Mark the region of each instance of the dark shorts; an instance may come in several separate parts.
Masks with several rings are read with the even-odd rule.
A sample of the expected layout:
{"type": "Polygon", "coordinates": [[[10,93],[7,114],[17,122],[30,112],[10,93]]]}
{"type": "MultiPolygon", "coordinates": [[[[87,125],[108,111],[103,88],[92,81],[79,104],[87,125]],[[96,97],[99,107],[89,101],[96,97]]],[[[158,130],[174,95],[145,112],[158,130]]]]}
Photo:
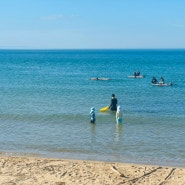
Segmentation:
{"type": "Polygon", "coordinates": [[[115,111],[117,111],[117,107],[111,107],[110,110],[115,111]]]}
{"type": "Polygon", "coordinates": [[[91,123],[95,123],[95,119],[91,119],[90,122],[91,123]]]}

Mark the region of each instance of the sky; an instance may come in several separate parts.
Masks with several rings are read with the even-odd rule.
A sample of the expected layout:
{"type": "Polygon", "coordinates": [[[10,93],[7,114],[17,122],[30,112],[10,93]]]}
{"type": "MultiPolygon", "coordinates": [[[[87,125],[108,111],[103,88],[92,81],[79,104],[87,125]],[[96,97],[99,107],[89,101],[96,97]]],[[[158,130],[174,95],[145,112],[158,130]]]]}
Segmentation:
{"type": "Polygon", "coordinates": [[[185,48],[185,0],[0,0],[0,49],[153,49],[158,48],[163,49],[170,48],[185,48]]]}

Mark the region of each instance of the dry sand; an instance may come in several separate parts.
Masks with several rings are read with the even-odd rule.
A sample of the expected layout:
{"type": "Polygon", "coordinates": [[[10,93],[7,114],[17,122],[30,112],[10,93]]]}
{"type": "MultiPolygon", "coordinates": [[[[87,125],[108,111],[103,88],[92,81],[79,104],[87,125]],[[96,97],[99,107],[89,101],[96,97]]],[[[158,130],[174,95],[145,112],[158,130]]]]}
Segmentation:
{"type": "Polygon", "coordinates": [[[181,185],[185,184],[185,168],[165,167],[158,166],[140,165],[136,165],[120,163],[102,162],[71,160],[37,158],[25,157],[16,157],[0,156],[0,185],[63,185],[123,185],[121,184],[130,185],[181,185]]]}

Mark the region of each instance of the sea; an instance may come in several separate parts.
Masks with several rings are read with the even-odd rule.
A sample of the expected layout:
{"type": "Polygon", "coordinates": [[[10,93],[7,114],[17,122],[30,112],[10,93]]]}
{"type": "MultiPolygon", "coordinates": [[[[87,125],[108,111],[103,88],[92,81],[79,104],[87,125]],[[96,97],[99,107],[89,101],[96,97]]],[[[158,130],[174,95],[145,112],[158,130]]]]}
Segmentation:
{"type": "Polygon", "coordinates": [[[147,49],[97,50],[4,50],[0,49],[0,152],[4,155],[27,155],[43,157],[102,161],[111,162],[117,162],[185,167],[185,49],[147,49]],[[115,111],[100,112],[100,109],[110,104],[112,94],[114,94],[118,100],[118,105],[122,106],[123,116],[123,124],[116,124],[115,111]],[[152,86],[151,81],[152,77],[156,77],[160,81],[161,76],[165,79],[165,83],[173,82],[173,86],[152,86]],[[91,107],[95,107],[96,119],[96,124],[90,124],[90,111],[91,107]],[[128,76],[133,75],[135,70],[140,72],[145,78],[128,78],[128,76]],[[90,80],[90,78],[109,78],[109,80],[90,80]]]}

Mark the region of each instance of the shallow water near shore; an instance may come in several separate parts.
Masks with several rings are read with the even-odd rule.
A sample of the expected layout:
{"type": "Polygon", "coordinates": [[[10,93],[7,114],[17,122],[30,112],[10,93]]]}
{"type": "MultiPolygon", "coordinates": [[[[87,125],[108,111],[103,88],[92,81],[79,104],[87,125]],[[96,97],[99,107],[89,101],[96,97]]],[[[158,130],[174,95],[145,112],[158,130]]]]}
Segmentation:
{"type": "Polygon", "coordinates": [[[37,154],[49,157],[83,159],[138,163],[170,165],[181,166],[185,167],[185,146],[184,142],[185,134],[185,81],[184,77],[185,61],[185,50],[0,50],[0,134],[0,150],[3,152],[37,154]],[[115,112],[110,112],[100,113],[99,109],[109,104],[113,92],[118,99],[118,104],[122,106],[124,115],[122,125],[116,125],[115,118],[115,112]],[[159,80],[162,75],[166,83],[173,82],[174,86],[164,87],[154,87],[149,83],[154,75],[159,80]],[[96,108],[96,124],[94,125],[89,123],[89,113],[92,106],[96,108]],[[126,76],[132,75],[135,70],[140,70],[141,74],[146,76],[142,79],[131,79],[126,76]],[[111,78],[107,81],[94,81],[89,79],[92,77],[102,77],[111,78]]]}

